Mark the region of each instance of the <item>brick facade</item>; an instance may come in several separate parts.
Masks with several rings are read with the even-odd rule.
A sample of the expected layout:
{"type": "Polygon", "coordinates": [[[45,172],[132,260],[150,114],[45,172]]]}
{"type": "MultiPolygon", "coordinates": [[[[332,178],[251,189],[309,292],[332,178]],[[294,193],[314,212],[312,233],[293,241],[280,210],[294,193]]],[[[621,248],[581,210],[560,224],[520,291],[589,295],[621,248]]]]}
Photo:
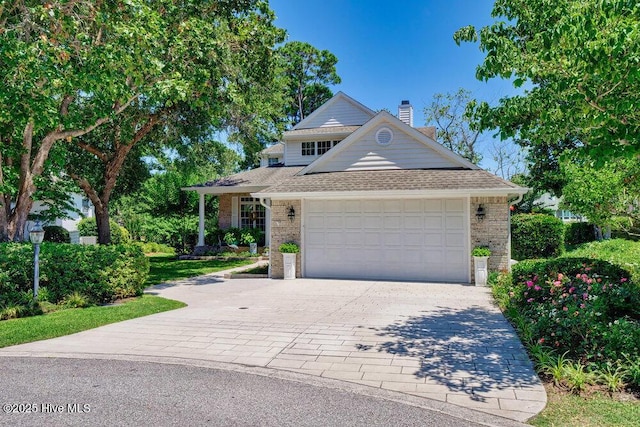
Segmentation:
{"type": "MultiPolygon", "coordinates": [[[[273,200],[271,207],[271,228],[270,251],[270,265],[272,278],[280,279],[284,277],[284,268],[282,255],[278,252],[278,248],[282,243],[291,241],[296,243],[301,246],[301,222],[302,212],[300,200],[292,200],[288,201],[282,200],[273,200]],[[295,211],[295,218],[292,220],[288,218],[289,207],[293,207],[295,211]]],[[[296,277],[301,277],[301,260],[303,248],[301,247],[301,252],[297,255],[296,262],[296,277]]]]}
{"type": "MultiPolygon", "coordinates": [[[[491,255],[488,261],[488,267],[489,271],[501,271],[509,269],[510,253],[510,216],[509,205],[506,197],[471,197],[470,202],[470,250],[477,246],[488,246],[491,251],[491,255]],[[476,212],[479,204],[484,205],[485,213],[485,219],[479,222],[476,217],[476,212]]],[[[474,273],[473,257],[471,258],[471,268],[472,284],[475,280],[474,273]]]]}

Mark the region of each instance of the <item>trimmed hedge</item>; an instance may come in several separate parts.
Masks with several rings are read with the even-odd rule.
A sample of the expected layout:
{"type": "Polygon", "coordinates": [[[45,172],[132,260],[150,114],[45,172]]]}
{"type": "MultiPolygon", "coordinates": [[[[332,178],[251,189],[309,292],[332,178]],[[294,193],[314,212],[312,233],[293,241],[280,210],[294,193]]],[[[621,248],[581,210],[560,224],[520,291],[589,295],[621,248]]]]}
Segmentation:
{"type": "Polygon", "coordinates": [[[575,222],[567,224],[565,232],[565,241],[567,245],[577,245],[590,242],[596,240],[595,235],[594,225],[590,223],[584,222],[575,222]]]}
{"type": "Polygon", "coordinates": [[[519,214],[512,216],[511,221],[512,243],[512,257],[517,260],[537,258],[549,258],[558,256],[562,254],[564,250],[564,235],[565,227],[561,220],[553,216],[541,214],[519,214]]]}
{"type": "MultiPolygon", "coordinates": [[[[138,245],[75,245],[48,243],[42,243],[40,257],[40,286],[43,290],[40,297],[52,303],[58,303],[75,292],[84,295],[93,303],[107,303],[119,298],[141,295],[149,272],[149,262],[138,245]]],[[[29,244],[5,243],[0,245],[0,284],[0,308],[15,304],[25,304],[32,298],[33,278],[33,247],[29,244]]]]}
{"type": "Polygon", "coordinates": [[[62,243],[70,243],[70,236],[68,231],[64,227],[58,226],[44,226],[43,228],[45,232],[44,239],[45,242],[62,243]]]}

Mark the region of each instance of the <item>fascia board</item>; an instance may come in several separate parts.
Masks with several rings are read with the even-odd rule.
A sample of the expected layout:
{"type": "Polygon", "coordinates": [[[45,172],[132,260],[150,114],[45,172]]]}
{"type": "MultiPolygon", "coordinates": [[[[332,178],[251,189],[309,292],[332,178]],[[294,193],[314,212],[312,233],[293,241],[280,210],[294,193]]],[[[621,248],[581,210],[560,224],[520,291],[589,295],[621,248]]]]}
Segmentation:
{"type": "Polygon", "coordinates": [[[406,190],[398,191],[394,190],[376,191],[353,191],[331,192],[296,192],[274,193],[260,193],[262,192],[251,193],[252,197],[259,198],[269,198],[273,200],[312,199],[366,199],[377,198],[392,199],[415,198],[450,198],[467,196],[484,197],[488,197],[518,195],[526,193],[528,189],[522,187],[509,189],[502,188],[498,189],[479,189],[443,190],[406,190]]]}

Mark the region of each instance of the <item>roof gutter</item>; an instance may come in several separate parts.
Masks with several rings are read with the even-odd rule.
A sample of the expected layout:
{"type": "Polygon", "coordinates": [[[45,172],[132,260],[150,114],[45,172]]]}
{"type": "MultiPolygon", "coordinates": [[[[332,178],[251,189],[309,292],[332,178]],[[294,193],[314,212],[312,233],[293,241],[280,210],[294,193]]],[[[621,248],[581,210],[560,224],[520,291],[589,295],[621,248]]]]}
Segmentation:
{"type": "Polygon", "coordinates": [[[516,195],[520,201],[522,197],[529,189],[520,187],[522,188],[477,189],[441,190],[394,190],[348,191],[318,192],[293,192],[271,193],[267,192],[263,193],[259,192],[251,193],[252,197],[261,198],[269,198],[273,200],[312,199],[327,199],[380,198],[392,199],[403,198],[412,198],[461,197],[466,195],[491,197],[492,196],[507,196],[516,195]]]}

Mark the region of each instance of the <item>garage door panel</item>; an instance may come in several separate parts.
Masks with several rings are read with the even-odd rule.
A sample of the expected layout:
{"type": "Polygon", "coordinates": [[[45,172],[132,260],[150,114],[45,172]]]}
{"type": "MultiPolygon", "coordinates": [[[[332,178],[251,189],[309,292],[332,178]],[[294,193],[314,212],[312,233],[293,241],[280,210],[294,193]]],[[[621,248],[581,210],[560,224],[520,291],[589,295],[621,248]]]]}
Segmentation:
{"type": "Polygon", "coordinates": [[[345,213],[358,213],[358,215],[361,211],[361,205],[360,201],[345,201],[344,210],[345,213]]]}
{"type": "Polygon", "coordinates": [[[429,232],[425,232],[424,235],[424,244],[426,248],[430,248],[434,247],[439,249],[443,244],[444,240],[444,236],[442,234],[438,233],[434,233],[430,230],[429,232]]]}
{"type": "Polygon", "coordinates": [[[447,229],[452,230],[462,230],[464,225],[464,218],[461,216],[449,216],[445,219],[446,227],[447,229]]]}
{"type": "Polygon", "coordinates": [[[366,201],[362,201],[362,211],[366,213],[378,213],[382,211],[382,205],[380,201],[370,200],[366,201]]]}
{"type": "Polygon", "coordinates": [[[460,212],[460,213],[464,212],[464,207],[465,203],[463,200],[459,199],[458,200],[454,199],[448,199],[445,201],[446,211],[449,212],[460,212]]]}
{"type": "Polygon", "coordinates": [[[375,229],[376,230],[382,228],[382,223],[383,225],[382,218],[379,216],[369,216],[365,215],[362,219],[362,224],[363,228],[371,229],[375,229]]]}
{"type": "Polygon", "coordinates": [[[424,212],[436,212],[440,213],[441,212],[443,207],[442,205],[442,201],[440,200],[425,200],[423,201],[424,205],[424,212]]]}
{"type": "Polygon", "coordinates": [[[427,214],[424,218],[424,224],[426,229],[441,230],[443,227],[443,219],[441,214],[435,216],[432,214],[427,214]]]}
{"type": "Polygon", "coordinates": [[[345,229],[360,229],[362,224],[362,218],[359,216],[345,216],[344,221],[345,229]]]}
{"type": "Polygon", "coordinates": [[[377,232],[369,232],[364,234],[364,237],[365,245],[370,246],[377,247],[381,246],[382,242],[382,240],[381,233],[377,232]]]}
{"type": "Polygon", "coordinates": [[[467,243],[466,200],[411,199],[403,200],[311,201],[304,206],[305,248],[305,275],[311,277],[360,278],[387,280],[402,280],[467,282],[469,266],[467,243]]]}
{"type": "Polygon", "coordinates": [[[461,233],[447,233],[446,236],[446,246],[449,247],[457,247],[461,248],[464,247],[465,241],[465,237],[464,233],[460,232],[461,233]]]}

